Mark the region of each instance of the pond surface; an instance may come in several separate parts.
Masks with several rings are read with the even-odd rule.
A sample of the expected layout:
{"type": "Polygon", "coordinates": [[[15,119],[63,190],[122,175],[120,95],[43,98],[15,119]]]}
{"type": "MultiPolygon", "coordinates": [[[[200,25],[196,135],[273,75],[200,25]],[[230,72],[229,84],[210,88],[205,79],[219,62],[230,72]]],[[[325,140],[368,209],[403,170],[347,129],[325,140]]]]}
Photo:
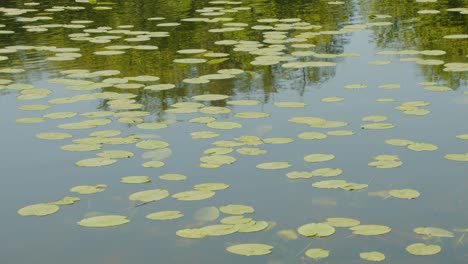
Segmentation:
{"type": "Polygon", "coordinates": [[[384,263],[468,263],[468,121],[468,88],[466,79],[468,68],[468,1],[432,1],[297,1],[184,1],[134,0],[90,3],[59,0],[36,2],[5,0],[0,5],[0,122],[2,130],[0,141],[2,179],[0,194],[3,216],[0,230],[2,263],[231,263],[365,263],[384,259],[384,263]],[[262,248],[237,251],[233,246],[247,243],[266,244],[262,248]],[[116,222],[92,222],[97,216],[120,215],[116,222]],[[146,215],[163,211],[180,211],[157,216],[172,220],[149,220],[146,215]],[[244,205],[237,211],[226,205],[244,205]],[[76,186],[93,185],[77,192],[76,186]],[[140,191],[157,190],[151,196],[140,191]],[[226,218],[241,213],[245,218],[226,218]],[[69,195],[66,201],[52,203],[69,195]],[[129,179],[141,183],[123,183],[129,179]]]}

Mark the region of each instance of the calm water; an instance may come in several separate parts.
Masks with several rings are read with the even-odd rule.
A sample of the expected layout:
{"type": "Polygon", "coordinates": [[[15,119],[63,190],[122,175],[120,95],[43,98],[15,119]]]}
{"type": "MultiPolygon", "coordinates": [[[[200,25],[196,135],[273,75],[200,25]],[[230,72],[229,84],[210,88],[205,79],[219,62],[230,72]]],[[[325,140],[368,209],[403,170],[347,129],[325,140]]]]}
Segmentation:
{"type": "Polygon", "coordinates": [[[2,217],[0,236],[2,240],[1,263],[185,263],[313,263],[303,252],[310,248],[330,249],[330,256],[322,263],[362,263],[359,252],[378,251],[385,254],[387,263],[468,263],[468,238],[459,230],[468,228],[467,163],[444,159],[445,154],[468,153],[468,142],[455,136],[468,133],[468,93],[466,67],[460,71],[447,71],[444,63],[467,63],[468,39],[443,38],[448,35],[468,34],[468,11],[450,9],[468,6],[468,1],[439,1],[432,3],[382,0],[333,2],[321,1],[245,1],[234,4],[218,4],[207,1],[166,1],[150,0],[116,1],[97,5],[67,1],[42,1],[37,5],[22,1],[5,0],[0,6],[0,51],[8,58],[0,62],[0,78],[51,90],[45,98],[26,100],[19,96],[23,91],[2,85],[0,91],[1,128],[0,151],[3,182],[0,186],[2,217]],[[246,216],[270,222],[266,230],[190,240],[176,236],[177,230],[217,224],[226,214],[213,221],[198,221],[193,215],[202,207],[243,204],[255,207],[255,212],[246,216]],[[103,145],[100,150],[81,152],[64,151],[59,148],[98,130],[119,129],[123,135],[168,141],[172,154],[161,168],[143,168],[142,163],[151,160],[142,155],[148,151],[132,145],[103,145]],[[287,144],[264,144],[256,146],[269,152],[256,156],[229,153],[238,161],[215,169],[201,168],[199,159],[215,140],[233,140],[245,134],[262,138],[283,137],[295,140],[287,144]],[[330,217],[351,217],[365,224],[387,225],[393,231],[377,236],[354,236],[348,228],[336,228],[336,233],[326,238],[309,238],[299,235],[297,239],[287,240],[277,234],[281,230],[297,228],[303,224],[323,222],[330,217]],[[167,122],[167,129],[144,130],[111,116],[112,123],[90,129],[68,130],[57,128],[60,124],[91,120],[78,114],[95,111],[147,111],[144,122],[167,122]],[[63,78],[100,82],[107,78],[119,78],[142,75],[158,76],[160,80],[145,85],[169,83],[176,85],[173,89],[162,91],[108,87],[91,90],[77,90],[49,80],[63,78]],[[171,197],[141,206],[127,198],[133,192],[161,188],[173,194],[192,189],[195,184],[217,182],[229,184],[229,188],[217,191],[213,198],[197,201],[179,201],[171,197]],[[209,115],[201,113],[175,114],[168,110],[173,103],[193,101],[190,97],[207,93],[229,95],[228,100],[200,101],[206,105],[231,108],[231,113],[209,115]],[[292,57],[298,61],[334,61],[337,66],[290,69],[277,60],[268,66],[251,64],[257,55],[248,52],[269,47],[281,52],[274,56],[292,57]],[[112,91],[134,96],[136,109],[112,109],[108,99],[81,100],[73,103],[55,104],[52,99],[112,91]],[[82,198],[77,204],[61,206],[57,213],[42,217],[21,217],[16,211],[26,205],[55,201],[66,195],[82,198]],[[135,155],[109,166],[90,168],[75,167],[74,162],[93,157],[102,150],[128,150],[135,155]],[[130,223],[112,228],[91,228],[79,226],[76,222],[86,217],[109,214],[128,216],[130,223]],[[238,243],[262,243],[274,246],[271,254],[254,257],[237,256],[224,249],[238,243]],[[342,169],[344,173],[334,178],[289,179],[285,174],[292,171],[308,171],[326,167],[342,169]],[[311,116],[348,123],[343,128],[319,128],[288,122],[290,117],[311,116]],[[245,70],[230,80],[211,80],[208,84],[187,84],[183,80],[233,68],[245,70]],[[329,179],[368,184],[367,188],[354,191],[313,188],[312,183],[329,179]],[[187,120],[202,116],[213,116],[219,121],[237,122],[243,127],[230,130],[213,129],[187,120]],[[434,151],[414,151],[384,143],[391,138],[434,144],[439,148],[434,151]],[[16,119],[64,111],[78,112],[76,117],[32,123],[18,123],[16,119]],[[367,165],[378,154],[398,155],[403,164],[397,168],[379,169],[367,165]],[[438,244],[443,251],[433,256],[413,256],[404,247],[414,243],[438,244]],[[384,115],[395,128],[381,130],[362,129],[362,117],[384,115]],[[121,55],[102,56],[92,53],[117,45],[157,45],[158,50],[124,49],[121,55]],[[377,192],[406,188],[420,191],[420,197],[410,200],[376,196],[377,192]],[[322,140],[303,140],[297,135],[304,132],[325,132],[350,129],[355,134],[348,136],[331,136],[322,140]],[[430,110],[426,115],[408,115],[394,108],[409,101],[424,101],[431,104],[420,108],[430,110]],[[437,227],[453,231],[454,238],[424,237],[413,232],[414,227],[437,227]],[[185,217],[164,221],[147,220],[146,214],[164,210],[180,210],[185,217]],[[116,70],[121,72],[113,76],[68,76],[61,71],[78,69],[91,71],[116,70]],[[68,192],[72,186],[106,184],[106,191],[84,195],[68,192]],[[227,59],[207,58],[202,54],[178,54],[181,49],[204,49],[218,53],[228,53],[227,59]],[[62,51],[81,54],[77,59],[61,61],[49,60],[58,52],[51,47],[80,49],[62,51]],[[41,140],[34,135],[43,132],[67,132],[74,137],[62,140],[41,140]],[[318,163],[304,162],[303,156],[317,153],[335,154],[334,160],[318,163]],[[122,184],[120,177],[146,174],[152,181],[146,184],[122,184]],[[256,169],[257,163],[287,161],[292,167],[276,170],[256,169]],[[221,40],[256,41],[264,46],[251,46],[218,45],[221,40]],[[219,133],[219,137],[193,140],[190,133],[208,130],[219,133]],[[241,112],[266,112],[269,117],[254,119],[239,118],[234,115],[241,112]],[[165,181],[157,177],[166,173],[178,173],[188,176],[185,181],[165,181]],[[179,64],[172,61],[182,58],[205,58],[209,62],[197,64],[179,64]],[[255,106],[232,106],[226,101],[247,99],[260,101],[255,106]],[[282,108],[274,104],[283,101],[304,102],[303,108],[282,108]],[[223,23],[244,23],[248,25],[225,25],[243,30],[216,33],[209,30],[223,28],[223,23]],[[430,91],[423,81],[450,88],[446,91],[430,91]],[[382,55],[383,51],[426,51],[426,55],[416,52],[397,55],[382,55]],[[50,105],[46,110],[23,110],[25,105],[50,105]],[[124,40],[162,31],[143,41],[124,40]],[[314,51],[320,55],[297,56],[296,51],[314,51]],[[367,84],[365,89],[345,89],[350,84],[367,84]],[[399,89],[377,88],[385,84],[401,84],[399,89]],[[192,22],[182,20],[193,17],[216,20],[192,22]],[[327,97],[345,98],[338,102],[322,102],[327,97]],[[287,20],[265,23],[258,20],[275,18],[287,20]],[[425,14],[420,10],[440,10],[438,14],[425,14]],[[179,22],[176,27],[157,24],[179,22]],[[394,98],[392,102],[378,102],[383,98],[394,98]],[[6,69],[21,69],[25,71],[10,73],[6,69]],[[296,44],[314,44],[303,49],[296,44]],[[215,22],[219,17],[233,20],[215,22]],[[94,7],[109,7],[113,9],[98,10],[94,7]],[[264,34],[277,36],[265,40],[264,34]]]}

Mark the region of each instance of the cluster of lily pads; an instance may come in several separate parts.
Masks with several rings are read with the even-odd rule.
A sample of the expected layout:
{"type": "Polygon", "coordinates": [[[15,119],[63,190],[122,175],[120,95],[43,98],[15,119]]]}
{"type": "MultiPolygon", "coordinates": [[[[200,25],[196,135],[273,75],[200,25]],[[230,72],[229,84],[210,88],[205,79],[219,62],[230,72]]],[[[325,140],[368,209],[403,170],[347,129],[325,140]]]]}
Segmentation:
{"type": "MultiPolygon", "coordinates": [[[[153,92],[175,89],[181,85],[202,85],[213,81],[238,78],[245,73],[243,69],[225,68],[213,73],[183,79],[181,83],[158,83],[160,77],[148,75],[118,77],[122,72],[114,70],[91,71],[84,69],[61,70],[63,78],[51,79],[49,83],[62,86],[68,90],[86,92],[78,95],[50,99],[47,104],[22,105],[18,108],[25,111],[40,111],[49,109],[53,105],[61,105],[93,100],[106,100],[106,106],[115,111],[96,111],[83,113],[69,112],[55,112],[33,117],[16,118],[17,123],[38,123],[59,119],[82,118],[86,120],[61,124],[56,127],[62,130],[80,130],[97,128],[111,123],[115,120],[125,124],[135,124],[137,129],[153,131],[167,128],[177,121],[147,122],[143,119],[152,113],[141,110],[143,106],[131,91],[138,90],[153,92]],[[110,87],[123,90],[121,92],[89,92],[110,87]]],[[[214,34],[250,29],[261,33],[262,41],[224,39],[214,43],[221,46],[232,46],[233,52],[241,52],[256,56],[250,63],[255,66],[267,66],[280,64],[286,70],[309,68],[333,67],[337,65],[334,59],[360,56],[355,53],[330,54],[313,51],[317,46],[308,42],[313,38],[357,32],[376,26],[391,26],[391,22],[375,22],[345,26],[338,30],[321,30],[321,25],[314,25],[297,18],[263,18],[255,25],[237,22],[232,22],[232,18],[218,16],[251,9],[233,1],[212,1],[210,6],[196,11],[202,17],[186,18],[179,21],[155,24],[158,28],[175,27],[187,22],[222,23],[221,27],[209,29],[214,34]]],[[[193,96],[184,102],[175,102],[165,109],[165,113],[178,115],[198,113],[208,115],[191,118],[188,122],[205,126],[207,130],[194,131],[189,134],[194,139],[212,139],[220,136],[219,131],[241,128],[244,124],[228,120],[218,120],[218,116],[231,113],[233,107],[254,106],[261,104],[256,100],[231,100],[230,95],[207,93],[193,96]],[[224,101],[227,107],[207,105],[215,101],[224,101]]],[[[88,137],[71,139],[73,143],[61,146],[61,150],[84,152],[100,150],[107,145],[135,145],[149,160],[141,164],[146,168],[158,168],[166,165],[162,160],[171,156],[170,143],[162,140],[149,139],[136,135],[121,136],[122,131],[106,129],[91,132],[88,137]]],[[[96,43],[110,43],[119,39],[129,43],[149,41],[154,38],[171,37],[166,31],[133,31],[133,25],[122,25],[115,28],[105,26],[86,28],[94,21],[84,20],[74,20],[67,24],[23,25],[28,32],[44,32],[54,28],[83,29],[83,32],[68,34],[69,40],[96,43]]],[[[269,222],[245,217],[244,214],[255,212],[252,206],[230,204],[209,210],[231,215],[221,219],[219,224],[177,230],[176,235],[183,238],[196,238],[262,231],[273,227],[269,222]]],[[[257,147],[263,144],[291,144],[295,139],[285,137],[263,138],[251,135],[243,135],[230,140],[223,139],[210,143],[215,146],[205,149],[200,159],[200,168],[214,169],[234,163],[237,159],[227,154],[234,152],[243,155],[265,155],[268,151],[257,147]]],[[[355,235],[371,236],[388,234],[392,228],[382,225],[361,225],[359,220],[348,218],[328,218],[324,223],[308,223],[297,228],[297,233],[309,238],[330,236],[335,233],[335,228],[348,228],[355,235]]],[[[171,194],[166,189],[153,189],[134,192],[127,199],[140,203],[136,206],[159,201],[168,197],[181,201],[195,201],[209,199],[219,191],[230,187],[227,183],[209,182],[194,185],[193,189],[171,194]]],[[[18,45],[0,48],[1,55],[28,50],[46,53],[46,61],[61,61],[78,60],[81,56],[79,48],[43,46],[23,46],[18,45]]],[[[174,64],[186,64],[219,63],[229,59],[230,54],[198,48],[178,50],[174,64]]],[[[80,201],[80,197],[66,196],[56,201],[29,205],[17,210],[20,216],[45,216],[58,212],[61,206],[73,204],[80,201]]],[[[75,162],[77,167],[96,167],[112,165],[120,159],[133,158],[134,153],[127,150],[103,150],[94,156],[75,162]]],[[[9,79],[0,79],[0,88],[19,91],[18,100],[36,100],[46,98],[54,92],[50,89],[38,88],[31,84],[17,83],[9,79]]],[[[314,116],[298,116],[287,119],[289,122],[308,126],[313,129],[333,129],[349,126],[348,122],[327,119],[314,116]]],[[[76,224],[86,227],[113,227],[129,223],[128,217],[121,215],[102,215],[81,219],[76,224]]],[[[274,246],[260,243],[245,243],[228,246],[225,250],[235,254],[249,256],[264,255],[272,252],[274,246]]],[[[324,167],[308,171],[290,171],[285,174],[290,179],[306,179],[320,177],[337,177],[343,173],[343,169],[324,167]]],[[[367,188],[369,184],[349,182],[345,180],[322,180],[310,184],[315,188],[353,191],[367,188]]],[[[156,45],[111,45],[92,53],[97,56],[120,55],[131,49],[153,52],[159,49],[156,45]]],[[[439,60],[411,57],[399,59],[423,65],[444,65],[444,71],[455,72],[468,71],[468,63],[449,63],[439,60]]],[[[351,136],[357,133],[351,130],[340,129],[323,132],[309,131],[298,134],[298,139],[307,141],[320,140],[335,136],[351,136]]],[[[16,22],[25,23],[52,20],[49,16],[22,17],[38,9],[0,8],[5,16],[17,16],[16,22]]],[[[404,165],[398,155],[383,154],[373,157],[368,166],[382,169],[395,168],[404,165]]],[[[402,139],[387,139],[385,144],[399,146],[415,151],[438,151],[437,145],[402,139]]],[[[392,129],[395,125],[387,122],[387,116],[372,115],[361,118],[364,123],[360,128],[366,130],[392,129]]],[[[408,101],[394,108],[408,115],[422,116],[429,114],[429,110],[422,108],[431,104],[424,101],[408,101]]],[[[432,244],[414,243],[405,248],[412,255],[432,255],[440,252],[442,247],[432,244]]],[[[440,56],[446,52],[438,50],[404,50],[400,51],[380,51],[378,55],[397,55],[440,56]]],[[[414,232],[425,237],[455,237],[451,231],[434,227],[417,227],[414,232]]],[[[415,199],[421,195],[417,190],[404,188],[385,191],[384,196],[404,199],[415,199]]],[[[150,213],[145,218],[152,220],[174,220],[184,216],[182,211],[169,210],[150,213]]],[[[83,195],[101,192],[108,188],[105,184],[74,186],[68,191],[83,195]]],[[[64,140],[73,138],[73,134],[60,131],[40,132],[35,137],[45,140],[64,140]]],[[[288,161],[273,161],[257,164],[256,168],[264,170],[288,169],[292,166],[288,161]]],[[[336,155],[325,153],[312,153],[303,157],[304,161],[310,163],[326,162],[334,159],[336,155]]],[[[233,118],[246,119],[268,118],[271,114],[264,112],[247,111],[234,113],[233,118]]],[[[127,184],[145,184],[152,180],[147,176],[130,175],[122,177],[119,182],[127,184]]],[[[328,257],[331,251],[320,248],[310,248],[305,251],[306,256],[316,260],[328,257]]],[[[386,257],[381,251],[360,252],[361,259],[372,261],[382,261],[386,257]]],[[[303,102],[278,101],[272,105],[279,108],[303,108],[308,105],[303,102]]],[[[420,83],[429,91],[453,91],[450,87],[431,82],[420,83]]],[[[42,10],[48,12],[59,12],[67,10],[85,10],[83,6],[56,6],[42,10]]],[[[183,174],[162,174],[158,179],[176,181],[187,179],[183,174]]],[[[444,155],[447,160],[468,161],[468,153],[444,155]]],[[[357,90],[370,88],[366,83],[346,84],[344,89],[357,90]]],[[[278,235],[298,239],[294,230],[279,230],[278,235]]],[[[339,97],[327,97],[320,100],[325,103],[337,103],[346,99],[339,97]]],[[[399,89],[401,84],[381,84],[378,89],[399,89]]],[[[22,73],[24,69],[2,68],[1,73],[22,73]]],[[[376,60],[367,63],[378,66],[388,64],[392,61],[376,60]]],[[[93,10],[112,10],[111,5],[96,5],[93,10]]],[[[431,10],[419,10],[419,14],[423,15],[439,13],[431,10]]],[[[446,39],[468,38],[466,35],[448,35],[446,39]]],[[[457,135],[460,140],[468,140],[468,134],[457,135]]],[[[164,17],[151,17],[148,21],[161,21],[164,17]]],[[[1,30],[0,34],[14,34],[9,30],[1,30]]],[[[0,60],[9,61],[8,56],[0,56],[0,60]]],[[[465,13],[466,9],[447,10],[465,13]]],[[[327,4],[338,5],[345,3],[337,1],[327,4]]],[[[383,102],[392,102],[392,98],[379,100],[383,102]]],[[[26,6],[36,6],[40,3],[27,3],[26,6]]],[[[386,19],[386,15],[380,15],[376,18],[386,19]]]]}

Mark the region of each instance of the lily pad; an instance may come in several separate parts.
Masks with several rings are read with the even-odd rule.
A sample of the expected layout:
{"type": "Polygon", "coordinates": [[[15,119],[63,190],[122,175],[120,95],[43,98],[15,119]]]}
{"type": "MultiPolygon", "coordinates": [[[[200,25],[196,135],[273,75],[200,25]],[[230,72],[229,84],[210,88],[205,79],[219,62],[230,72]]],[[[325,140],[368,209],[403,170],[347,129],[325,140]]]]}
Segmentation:
{"type": "Polygon", "coordinates": [[[413,255],[422,256],[434,255],[440,252],[441,251],[441,247],[437,245],[429,244],[417,243],[413,243],[415,244],[408,245],[406,248],[407,252],[408,252],[413,255]]]}
{"type": "Polygon", "coordinates": [[[304,236],[311,237],[326,237],[331,235],[335,233],[335,228],[325,223],[311,223],[300,226],[297,230],[298,233],[304,236]]]}
{"type": "Polygon", "coordinates": [[[247,244],[239,244],[227,247],[226,250],[231,253],[239,255],[248,256],[254,256],[265,255],[270,254],[273,248],[274,247],[266,244],[249,243],[245,243],[247,244]]]}
{"type": "Polygon", "coordinates": [[[44,216],[52,214],[58,211],[59,210],[59,206],[52,204],[42,203],[38,203],[40,204],[35,204],[26,206],[18,210],[17,213],[22,216],[44,216]]]}
{"type": "Polygon", "coordinates": [[[315,260],[317,260],[321,259],[326,258],[329,256],[330,252],[329,250],[325,250],[320,248],[311,248],[313,249],[308,249],[305,253],[306,256],[315,260]]]}
{"type": "Polygon", "coordinates": [[[86,227],[112,227],[122,225],[127,223],[131,221],[129,220],[128,220],[126,216],[114,215],[104,215],[102,216],[97,216],[93,217],[85,218],[77,222],[78,225],[86,227]]]}
{"type": "Polygon", "coordinates": [[[373,252],[361,252],[360,254],[360,258],[365,260],[377,262],[383,261],[385,259],[385,255],[381,253],[376,251],[371,251],[373,252]]]}
{"type": "Polygon", "coordinates": [[[159,212],[151,213],[145,216],[147,219],[156,220],[171,220],[183,217],[183,214],[179,211],[161,211],[159,212]]]}

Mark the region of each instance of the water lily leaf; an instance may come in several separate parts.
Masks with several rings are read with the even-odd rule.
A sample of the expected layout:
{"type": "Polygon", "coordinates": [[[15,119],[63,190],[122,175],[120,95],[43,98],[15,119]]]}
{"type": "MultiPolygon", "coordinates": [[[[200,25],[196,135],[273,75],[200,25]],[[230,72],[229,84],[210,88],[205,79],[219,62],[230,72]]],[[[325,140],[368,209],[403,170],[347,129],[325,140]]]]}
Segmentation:
{"type": "Polygon", "coordinates": [[[162,174],[164,175],[160,175],[159,178],[163,180],[176,181],[188,179],[187,178],[185,175],[179,174],[162,174]]]}
{"type": "Polygon", "coordinates": [[[26,206],[18,210],[17,213],[22,216],[44,216],[52,214],[58,211],[59,210],[59,206],[52,204],[42,203],[38,203],[40,204],[35,204],[26,206]]]}
{"type": "Polygon", "coordinates": [[[350,130],[336,130],[334,131],[329,131],[328,130],[327,135],[332,136],[349,136],[354,134],[354,132],[350,130]]]}
{"type": "Polygon", "coordinates": [[[312,186],[316,188],[327,189],[332,189],[343,188],[343,187],[348,185],[349,183],[343,180],[326,180],[322,181],[319,181],[312,184],[312,186]]]}
{"type": "Polygon", "coordinates": [[[129,151],[119,150],[108,150],[95,154],[98,156],[105,158],[111,159],[126,158],[130,158],[134,155],[133,153],[129,151]]]}
{"type": "Polygon", "coordinates": [[[204,151],[203,153],[209,155],[223,155],[231,153],[234,150],[231,148],[221,147],[217,147],[215,148],[211,148],[204,151]]]}
{"type": "Polygon", "coordinates": [[[454,234],[450,231],[441,228],[433,227],[418,227],[413,230],[415,233],[423,235],[429,237],[454,237],[454,234]]]}
{"type": "Polygon", "coordinates": [[[355,219],[349,218],[336,217],[332,218],[327,218],[326,221],[327,219],[326,223],[334,227],[351,227],[356,226],[360,224],[360,221],[355,219]]]}
{"type": "Polygon", "coordinates": [[[276,102],[272,104],[278,107],[287,108],[302,108],[306,106],[307,104],[303,102],[276,102]]]}
{"type": "Polygon", "coordinates": [[[270,254],[273,248],[274,247],[266,244],[249,243],[245,243],[247,244],[239,244],[227,247],[226,250],[231,253],[239,255],[248,256],[254,256],[265,255],[270,254]]]}
{"type": "Polygon", "coordinates": [[[258,164],[257,163],[256,168],[269,170],[282,169],[288,168],[292,166],[287,162],[266,162],[268,163],[264,163],[258,164]]]}
{"type": "Polygon", "coordinates": [[[222,206],[218,209],[222,212],[226,214],[238,215],[242,215],[248,213],[252,213],[254,212],[254,208],[250,206],[243,205],[237,204],[231,204],[223,206],[222,206]]]}
{"type": "Polygon", "coordinates": [[[50,204],[57,205],[70,205],[75,203],[81,200],[79,199],[81,198],[69,196],[65,196],[61,199],[53,202],[48,203],[50,204]]]}
{"type": "Polygon", "coordinates": [[[391,231],[391,228],[387,226],[379,225],[358,225],[350,228],[353,232],[353,234],[359,235],[368,236],[380,235],[388,233],[391,231]]]}
{"type": "Polygon", "coordinates": [[[413,243],[415,244],[408,245],[406,248],[407,252],[414,255],[421,256],[435,255],[441,251],[441,247],[437,245],[428,244],[418,243],[413,243]]]}
{"type": "Polygon", "coordinates": [[[155,220],[171,220],[183,217],[183,214],[179,211],[162,211],[158,212],[152,213],[146,215],[145,217],[148,219],[155,220]]]}
{"type": "Polygon", "coordinates": [[[468,153],[465,153],[461,154],[447,154],[443,157],[446,159],[456,161],[461,161],[468,162],[468,153]]]}
{"type": "Polygon", "coordinates": [[[126,177],[122,177],[120,180],[121,183],[134,184],[138,184],[147,183],[151,182],[151,181],[148,176],[124,176],[126,177]]]}
{"type": "Polygon", "coordinates": [[[414,199],[420,196],[420,194],[418,191],[411,189],[394,189],[388,191],[388,194],[393,197],[403,199],[414,199]]]}
{"type": "Polygon", "coordinates": [[[335,158],[336,157],[332,154],[311,154],[304,157],[304,161],[313,163],[318,162],[323,162],[331,160],[335,158]]]}
{"type": "Polygon", "coordinates": [[[151,150],[154,149],[161,149],[166,148],[170,145],[167,142],[158,140],[145,140],[137,143],[136,146],[139,148],[151,150]]]}
{"type": "Polygon", "coordinates": [[[413,144],[414,144],[414,142],[410,140],[402,139],[389,139],[385,141],[386,144],[396,146],[407,146],[413,144]]]}
{"type": "Polygon", "coordinates": [[[427,143],[413,143],[408,145],[407,148],[414,151],[434,151],[438,149],[439,148],[435,145],[427,143]]]}
{"type": "Polygon", "coordinates": [[[230,113],[231,111],[231,109],[224,107],[210,106],[206,106],[208,107],[203,107],[198,109],[198,110],[200,113],[209,114],[223,114],[230,113]]]}
{"type": "Polygon", "coordinates": [[[236,150],[237,153],[245,155],[259,155],[267,153],[267,151],[262,149],[256,148],[240,148],[236,150]]]}
{"type": "Polygon", "coordinates": [[[337,168],[321,168],[311,171],[311,175],[313,176],[328,177],[333,177],[341,175],[343,172],[341,169],[337,168]]]}
{"type": "Polygon", "coordinates": [[[367,116],[362,118],[362,121],[367,122],[382,122],[387,120],[388,118],[389,117],[378,115],[375,115],[371,116],[367,116]]]}
{"type": "Polygon", "coordinates": [[[230,129],[239,128],[243,126],[240,123],[223,121],[215,121],[207,123],[207,127],[218,129],[228,130],[230,129]]]}
{"type": "Polygon", "coordinates": [[[192,139],[207,139],[217,137],[221,135],[217,133],[212,131],[198,131],[196,132],[192,132],[191,135],[192,139]]]}
{"type": "Polygon", "coordinates": [[[107,186],[108,185],[103,184],[99,184],[94,186],[87,185],[83,185],[72,187],[69,192],[73,192],[81,194],[92,194],[104,191],[107,186]]]}
{"type": "Polygon", "coordinates": [[[93,217],[85,218],[77,222],[78,225],[86,227],[112,227],[125,224],[131,221],[129,220],[128,220],[126,216],[114,215],[104,215],[102,216],[97,216],[93,217]]]}
{"type": "Polygon", "coordinates": [[[216,118],[212,117],[195,117],[197,118],[193,118],[189,120],[189,122],[194,123],[198,123],[205,124],[211,122],[216,121],[216,118]]]}
{"type": "Polygon", "coordinates": [[[385,129],[390,129],[394,127],[394,125],[390,123],[370,123],[372,124],[368,124],[361,126],[361,129],[380,130],[385,129]]]}
{"type": "Polygon", "coordinates": [[[223,100],[229,98],[229,96],[220,94],[204,94],[206,95],[201,95],[193,96],[192,99],[198,101],[212,101],[223,100]]]}
{"type": "Polygon", "coordinates": [[[219,236],[228,235],[236,232],[240,229],[235,225],[220,224],[216,225],[213,225],[207,226],[200,228],[203,232],[205,232],[207,236],[219,236]]]}
{"type": "Polygon", "coordinates": [[[36,134],[36,137],[41,139],[50,140],[60,140],[73,137],[72,136],[72,135],[68,133],[54,132],[46,132],[44,133],[40,133],[36,134]]]}
{"type": "Polygon", "coordinates": [[[292,142],[295,141],[291,138],[273,137],[275,138],[264,138],[263,141],[264,143],[271,144],[287,144],[292,142]]]}
{"type": "Polygon", "coordinates": [[[233,100],[231,101],[227,101],[226,103],[230,105],[241,106],[252,106],[260,104],[260,101],[256,100],[233,100]]]}
{"type": "Polygon", "coordinates": [[[239,224],[237,224],[236,227],[238,227],[238,232],[243,233],[257,232],[265,229],[269,226],[268,222],[264,221],[250,221],[245,223],[239,224]]]}
{"type": "Polygon", "coordinates": [[[118,161],[114,159],[104,158],[90,158],[88,159],[84,159],[79,161],[75,163],[76,166],[81,167],[97,167],[111,165],[118,161]]]}
{"type": "Polygon", "coordinates": [[[331,235],[335,233],[335,228],[325,223],[311,223],[300,226],[297,230],[298,233],[304,236],[311,237],[326,237],[331,235]]]}
{"type": "Polygon", "coordinates": [[[129,196],[129,200],[133,201],[150,202],[161,200],[169,196],[169,192],[167,190],[163,189],[154,189],[152,190],[148,190],[137,192],[134,193],[129,196]]]}
{"type": "Polygon", "coordinates": [[[194,190],[190,191],[186,191],[177,193],[172,195],[172,197],[178,200],[183,201],[192,201],[208,199],[215,195],[215,192],[207,190],[194,190]]]}
{"type": "Polygon", "coordinates": [[[240,224],[244,224],[252,221],[254,219],[250,218],[247,218],[242,215],[235,215],[233,216],[229,216],[224,218],[220,220],[221,223],[226,224],[235,224],[233,225],[240,224]]]}
{"type": "Polygon", "coordinates": [[[360,258],[365,260],[377,262],[383,261],[385,259],[385,255],[381,253],[376,251],[371,251],[373,252],[361,252],[360,254],[360,258]]]}
{"type": "Polygon", "coordinates": [[[121,134],[122,132],[118,130],[102,130],[100,131],[96,131],[89,134],[89,136],[96,137],[111,137],[116,136],[121,134]]]}
{"type": "Polygon", "coordinates": [[[201,183],[203,184],[198,184],[194,186],[194,189],[197,190],[207,190],[211,191],[222,190],[229,188],[229,185],[224,183],[201,183]]]}
{"type": "Polygon", "coordinates": [[[313,176],[311,172],[305,171],[292,171],[290,172],[289,172],[285,175],[290,179],[304,179],[311,178],[313,176]]]}
{"type": "Polygon", "coordinates": [[[205,231],[195,228],[193,229],[183,229],[176,231],[176,235],[180,237],[187,238],[202,238],[208,235],[207,234],[205,231]]]}
{"type": "Polygon", "coordinates": [[[328,137],[326,134],[318,132],[305,132],[298,134],[298,137],[302,139],[309,140],[319,140],[324,139],[328,137]]]}
{"type": "Polygon", "coordinates": [[[261,112],[239,112],[234,115],[235,117],[240,118],[250,119],[263,118],[270,116],[270,114],[269,113],[261,112]]]}
{"type": "Polygon", "coordinates": [[[305,253],[306,256],[315,260],[323,259],[328,257],[330,252],[329,250],[325,250],[320,248],[311,248],[313,249],[308,249],[305,253]]]}
{"type": "Polygon", "coordinates": [[[202,156],[200,159],[200,161],[205,163],[219,165],[233,164],[236,160],[234,157],[226,155],[212,155],[208,156],[202,156]]]}

